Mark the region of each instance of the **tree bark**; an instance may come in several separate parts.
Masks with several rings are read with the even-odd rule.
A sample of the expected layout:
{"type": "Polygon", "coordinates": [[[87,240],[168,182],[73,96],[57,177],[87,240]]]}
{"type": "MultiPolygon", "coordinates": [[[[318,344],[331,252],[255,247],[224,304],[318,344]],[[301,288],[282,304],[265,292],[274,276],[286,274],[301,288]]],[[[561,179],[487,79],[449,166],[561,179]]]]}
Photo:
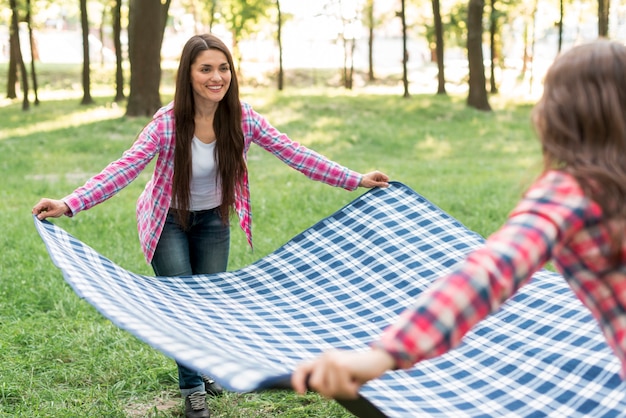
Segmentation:
{"type": "Polygon", "coordinates": [[[150,0],[130,0],[130,16],[128,32],[129,40],[129,56],[131,72],[130,79],[130,92],[126,112],[126,116],[152,116],[162,105],[159,91],[161,76],[161,49],[167,15],[171,0],[166,0],[165,2],[150,0]]]}
{"type": "Polygon", "coordinates": [[[87,0],[80,0],[82,37],[83,45],[83,62],[82,75],[83,97],[81,101],[81,105],[87,105],[95,103],[90,92],[90,59],[89,36],[89,25],[87,11],[87,0]]]}
{"type": "Polygon", "coordinates": [[[19,21],[18,10],[16,0],[10,0],[10,6],[12,11],[11,20],[11,25],[14,36],[14,44],[11,45],[15,47],[15,51],[10,52],[15,54],[16,66],[18,66],[21,77],[21,85],[23,94],[22,109],[23,111],[29,110],[30,106],[28,95],[28,76],[22,54],[19,36],[19,21]]]}
{"type": "Polygon", "coordinates": [[[600,37],[608,37],[609,16],[610,0],[598,0],[598,33],[600,37]]]}
{"type": "Polygon", "coordinates": [[[35,63],[37,56],[36,52],[37,48],[33,35],[31,13],[31,0],[27,0],[27,14],[26,19],[28,27],[29,38],[31,54],[31,76],[33,84],[33,88],[35,99],[34,103],[37,107],[40,102],[38,96],[38,85],[35,67],[35,63]]]}
{"type": "Polygon", "coordinates": [[[278,83],[277,87],[279,91],[282,91],[284,87],[284,77],[283,60],[282,37],[282,17],[280,5],[280,1],[276,0],[277,14],[277,39],[279,54],[279,66],[278,77],[277,81],[278,83]]]}
{"type": "MultiPolygon", "coordinates": [[[[16,86],[18,82],[18,63],[20,52],[18,19],[16,15],[15,19],[11,18],[9,34],[9,60],[7,80],[7,99],[17,99],[17,91],[16,86]]],[[[17,14],[17,8],[14,0],[12,0],[10,4],[12,14],[17,14]]]]}
{"type": "Polygon", "coordinates": [[[563,31],[564,9],[564,0],[559,0],[559,20],[557,24],[558,28],[558,52],[561,52],[562,48],[563,36],[563,31]]]}
{"type": "Polygon", "coordinates": [[[437,94],[444,95],[446,94],[445,83],[444,49],[443,26],[440,10],[440,4],[439,0],[432,0],[436,42],[436,55],[438,70],[438,85],[437,94]]]}
{"type": "Polygon", "coordinates": [[[375,81],[374,62],[373,56],[374,46],[374,29],[375,25],[374,6],[374,0],[368,0],[366,6],[366,10],[368,26],[368,80],[371,82],[375,81]]]}
{"type": "Polygon", "coordinates": [[[121,40],[121,10],[122,0],[116,0],[112,13],[113,33],[113,38],[116,60],[116,73],[115,77],[116,83],[116,94],[114,100],[115,102],[119,102],[125,99],[124,89],[123,58],[121,40]]]}
{"type": "Polygon", "coordinates": [[[401,18],[402,26],[403,53],[403,82],[404,90],[403,97],[406,98],[410,97],[409,89],[408,72],[408,68],[407,68],[409,56],[408,57],[407,42],[407,31],[405,7],[405,0],[401,0],[401,10],[399,13],[399,17],[401,18]]]}
{"type": "Polygon", "coordinates": [[[490,38],[490,93],[494,94],[498,94],[498,89],[497,84],[495,78],[495,69],[497,61],[498,56],[497,51],[497,47],[496,36],[498,29],[498,15],[496,9],[496,0],[491,0],[490,21],[490,26],[489,30],[490,38]]]}
{"type": "Polygon", "coordinates": [[[482,19],[484,8],[484,0],[469,0],[467,25],[468,31],[467,44],[469,75],[469,93],[467,103],[470,106],[480,110],[491,111],[487,96],[485,71],[483,59],[482,44],[482,19]]]}

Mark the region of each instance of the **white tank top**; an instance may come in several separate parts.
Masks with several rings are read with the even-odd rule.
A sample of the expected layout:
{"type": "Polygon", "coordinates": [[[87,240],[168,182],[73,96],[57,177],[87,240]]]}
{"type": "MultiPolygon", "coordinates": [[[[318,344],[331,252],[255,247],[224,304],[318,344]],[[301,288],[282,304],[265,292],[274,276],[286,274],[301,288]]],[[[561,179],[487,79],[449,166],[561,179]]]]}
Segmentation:
{"type": "Polygon", "coordinates": [[[191,198],[189,211],[197,211],[211,209],[218,207],[222,203],[221,186],[221,182],[217,171],[215,141],[209,144],[204,143],[194,136],[192,140],[192,173],[190,187],[190,194],[191,198]]]}

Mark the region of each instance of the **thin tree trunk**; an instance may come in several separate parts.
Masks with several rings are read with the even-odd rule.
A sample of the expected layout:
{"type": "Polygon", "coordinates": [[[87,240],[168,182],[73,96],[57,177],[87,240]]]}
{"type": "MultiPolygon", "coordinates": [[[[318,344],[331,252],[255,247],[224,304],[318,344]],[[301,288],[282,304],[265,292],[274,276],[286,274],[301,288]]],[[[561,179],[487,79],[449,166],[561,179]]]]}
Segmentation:
{"type": "Polygon", "coordinates": [[[82,74],[83,96],[81,101],[81,105],[87,105],[95,103],[90,92],[90,60],[89,37],[89,25],[88,21],[86,0],[80,0],[81,18],[82,37],[83,45],[83,65],[82,74]]]}
{"type": "Polygon", "coordinates": [[[279,62],[278,81],[277,79],[278,85],[278,90],[282,91],[284,87],[284,78],[283,59],[282,36],[282,17],[280,5],[280,1],[276,0],[276,4],[278,16],[277,23],[277,39],[279,55],[279,62]]]}
{"type": "Polygon", "coordinates": [[[529,83],[529,94],[532,94],[534,85],[534,74],[535,54],[536,34],[538,3],[539,0],[535,0],[533,9],[532,14],[532,21],[531,44],[531,61],[529,83]]]}
{"type": "Polygon", "coordinates": [[[116,60],[116,73],[115,77],[116,83],[116,94],[114,100],[115,102],[119,102],[125,100],[124,87],[123,62],[123,58],[121,40],[121,6],[122,0],[116,0],[112,13],[113,34],[113,38],[116,60]]]}
{"type": "Polygon", "coordinates": [[[407,47],[407,31],[405,7],[405,0],[401,0],[401,10],[399,14],[402,24],[403,55],[403,84],[404,90],[403,97],[406,98],[410,97],[409,89],[408,74],[408,70],[407,66],[409,57],[407,47]]]}
{"type": "Polygon", "coordinates": [[[598,0],[598,33],[600,37],[608,37],[609,21],[609,16],[610,0],[598,0]]]}
{"type": "Polygon", "coordinates": [[[498,94],[498,89],[495,78],[495,69],[498,55],[497,52],[496,38],[498,18],[496,8],[496,0],[491,0],[490,23],[490,93],[494,94],[498,94]]]}
{"type": "Polygon", "coordinates": [[[215,21],[215,15],[217,8],[217,0],[212,0],[211,3],[209,21],[209,32],[211,32],[213,28],[215,21]]]}
{"type": "Polygon", "coordinates": [[[31,0],[27,0],[27,13],[26,18],[28,27],[30,47],[31,53],[31,75],[32,79],[35,98],[34,105],[38,106],[40,102],[38,96],[38,86],[36,73],[35,68],[35,63],[37,56],[35,52],[37,47],[34,41],[32,26],[31,15],[31,0]]]}
{"type": "Polygon", "coordinates": [[[14,42],[15,44],[15,53],[16,63],[19,68],[19,72],[21,73],[21,84],[23,95],[22,110],[26,111],[30,109],[30,105],[28,95],[28,76],[22,54],[19,36],[19,21],[18,10],[16,0],[10,0],[10,6],[12,11],[11,22],[11,26],[13,29],[15,36],[14,42]]]}
{"type": "Polygon", "coordinates": [[[558,28],[558,52],[562,51],[563,31],[564,7],[564,0],[560,0],[559,3],[560,11],[559,16],[559,20],[557,24],[558,28]]]}
{"type": "MultiPolygon", "coordinates": [[[[7,99],[17,99],[17,91],[16,86],[18,82],[18,64],[20,51],[18,19],[16,15],[15,18],[11,17],[9,39],[9,62],[7,80],[7,99]]],[[[12,15],[17,13],[16,2],[12,0],[10,4],[12,15]]]]}
{"type": "Polygon", "coordinates": [[[105,63],[105,52],[104,28],[104,24],[106,17],[106,7],[103,7],[102,10],[101,18],[99,27],[100,51],[99,49],[101,67],[104,67],[105,63]]]}
{"type": "Polygon", "coordinates": [[[374,0],[368,0],[366,7],[367,18],[368,24],[368,80],[371,82],[375,81],[374,64],[373,54],[374,48],[374,28],[375,24],[374,7],[374,0]]]}
{"type": "Polygon", "coordinates": [[[432,0],[436,42],[436,55],[438,70],[438,86],[437,95],[446,95],[445,82],[445,76],[444,71],[445,67],[444,62],[444,50],[443,27],[440,10],[440,4],[439,0],[432,0]]]}

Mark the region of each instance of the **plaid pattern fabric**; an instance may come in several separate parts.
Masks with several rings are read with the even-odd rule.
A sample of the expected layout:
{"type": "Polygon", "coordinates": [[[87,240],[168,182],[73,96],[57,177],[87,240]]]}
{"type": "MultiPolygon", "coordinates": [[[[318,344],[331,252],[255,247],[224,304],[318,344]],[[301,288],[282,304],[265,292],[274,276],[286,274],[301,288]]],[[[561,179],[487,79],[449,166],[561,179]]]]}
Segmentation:
{"type": "MultiPolygon", "coordinates": [[[[180,362],[209,375],[230,390],[243,392],[266,389],[284,382],[296,363],[330,348],[365,349],[421,291],[484,240],[404,184],[393,182],[389,188],[370,190],[334,214],[301,233],[273,253],[238,271],[187,277],[157,278],[129,273],[50,222],[34,220],[52,258],[74,290],[118,326],[180,362]]],[[[558,274],[543,270],[500,310],[473,329],[458,348],[442,356],[422,362],[411,370],[390,372],[362,388],[361,395],[385,417],[613,417],[626,415],[626,385],[619,379],[619,362],[609,349],[594,320],[558,274]]]]}

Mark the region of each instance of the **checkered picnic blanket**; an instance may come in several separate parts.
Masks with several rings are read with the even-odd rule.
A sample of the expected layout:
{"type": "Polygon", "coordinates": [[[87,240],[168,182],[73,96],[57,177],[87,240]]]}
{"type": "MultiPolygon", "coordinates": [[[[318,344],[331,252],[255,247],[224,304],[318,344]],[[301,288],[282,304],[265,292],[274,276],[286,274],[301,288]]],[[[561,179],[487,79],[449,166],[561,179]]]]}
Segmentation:
{"type": "MultiPolygon", "coordinates": [[[[295,364],[330,348],[364,349],[428,285],[484,240],[402,183],[393,182],[388,189],[372,189],[330,216],[301,233],[273,253],[240,270],[211,275],[165,278],[138,275],[123,269],[52,223],[34,220],[53,261],[73,289],[113,323],[176,360],[209,375],[230,390],[244,392],[284,386],[295,364]]],[[[341,403],[358,416],[417,417],[613,417],[626,415],[626,385],[619,379],[619,365],[589,313],[579,302],[559,275],[544,270],[498,311],[469,332],[461,346],[440,357],[419,363],[412,370],[390,372],[361,389],[361,404],[341,403]]]]}

